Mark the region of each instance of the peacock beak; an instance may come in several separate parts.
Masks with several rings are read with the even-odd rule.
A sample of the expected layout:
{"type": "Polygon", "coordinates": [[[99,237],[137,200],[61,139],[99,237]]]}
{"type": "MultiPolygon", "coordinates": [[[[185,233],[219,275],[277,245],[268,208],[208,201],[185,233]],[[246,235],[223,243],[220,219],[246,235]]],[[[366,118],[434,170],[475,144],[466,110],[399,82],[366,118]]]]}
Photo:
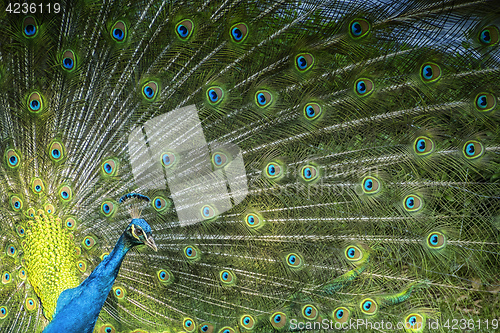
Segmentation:
{"type": "Polygon", "coordinates": [[[156,252],[158,251],[156,250],[158,250],[154,240],[152,236],[153,235],[148,235],[146,239],[146,243],[145,244],[151,248],[156,252]]]}

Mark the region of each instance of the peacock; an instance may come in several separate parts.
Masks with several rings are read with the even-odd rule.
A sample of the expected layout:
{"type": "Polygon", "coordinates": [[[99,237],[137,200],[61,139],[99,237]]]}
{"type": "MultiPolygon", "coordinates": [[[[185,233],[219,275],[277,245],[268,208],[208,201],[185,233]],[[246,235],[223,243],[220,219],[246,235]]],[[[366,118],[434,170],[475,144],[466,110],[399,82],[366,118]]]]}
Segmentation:
{"type": "Polygon", "coordinates": [[[0,332],[6,332],[187,333],[316,332],[349,331],[372,332],[491,332],[500,329],[500,247],[500,4],[494,0],[261,0],[137,0],[64,0],[57,2],[4,2],[0,17],[0,246],[0,332]]]}

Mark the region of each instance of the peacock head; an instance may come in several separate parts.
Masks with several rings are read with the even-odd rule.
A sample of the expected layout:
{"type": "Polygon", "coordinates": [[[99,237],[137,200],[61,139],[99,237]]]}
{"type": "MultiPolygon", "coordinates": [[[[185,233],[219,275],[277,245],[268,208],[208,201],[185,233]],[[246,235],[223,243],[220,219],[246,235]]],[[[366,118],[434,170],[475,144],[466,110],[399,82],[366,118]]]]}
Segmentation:
{"type": "Polygon", "coordinates": [[[150,226],[144,219],[138,218],[134,218],[128,226],[126,230],[125,235],[127,242],[132,246],[143,245],[147,245],[155,251],[157,251],[157,247],[153,238],[152,234],[152,230],[150,226]]]}

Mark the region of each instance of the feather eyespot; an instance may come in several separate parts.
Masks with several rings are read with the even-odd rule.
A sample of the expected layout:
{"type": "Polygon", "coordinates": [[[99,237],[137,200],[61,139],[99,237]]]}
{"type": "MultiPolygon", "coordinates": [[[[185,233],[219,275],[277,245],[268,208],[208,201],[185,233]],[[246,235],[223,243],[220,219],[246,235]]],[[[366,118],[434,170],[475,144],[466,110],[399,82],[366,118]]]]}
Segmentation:
{"type": "Polygon", "coordinates": [[[479,142],[474,140],[470,140],[465,143],[463,149],[464,156],[468,159],[474,159],[478,158],[483,155],[484,149],[483,145],[479,142]]]}
{"type": "Polygon", "coordinates": [[[228,270],[222,270],[219,274],[220,279],[223,284],[226,285],[231,285],[235,283],[236,281],[236,277],[232,271],[228,270]]]}
{"type": "Polygon", "coordinates": [[[34,208],[30,208],[26,211],[26,215],[29,217],[33,218],[35,216],[35,212],[36,213],[34,208]]]}
{"type": "Polygon", "coordinates": [[[277,329],[281,329],[281,328],[285,327],[287,319],[286,315],[284,313],[280,312],[276,312],[270,317],[270,321],[272,326],[277,329]]]}
{"type": "Polygon", "coordinates": [[[216,152],[216,153],[212,155],[212,162],[216,168],[221,168],[225,166],[228,161],[227,155],[221,152],[216,152]]]}
{"type": "Polygon", "coordinates": [[[16,231],[17,233],[21,238],[25,236],[26,232],[24,227],[19,225],[19,226],[16,227],[16,231]]]}
{"type": "Polygon", "coordinates": [[[19,211],[21,210],[23,206],[23,202],[22,201],[18,196],[15,195],[11,197],[10,202],[11,206],[14,211],[19,211]]]}
{"type": "Polygon", "coordinates": [[[125,289],[119,286],[115,286],[114,288],[113,286],[113,293],[116,298],[120,300],[125,298],[126,294],[125,289]]]}
{"type": "Polygon", "coordinates": [[[35,194],[39,194],[43,193],[45,188],[43,183],[41,179],[39,178],[35,178],[32,182],[32,187],[31,185],[32,190],[35,194]]]}
{"type": "Polygon", "coordinates": [[[362,188],[364,193],[369,194],[374,194],[380,191],[381,187],[381,185],[379,181],[375,178],[370,176],[368,176],[363,179],[362,184],[362,188]]]}
{"type": "Polygon", "coordinates": [[[74,70],[76,67],[76,58],[74,52],[71,50],[67,50],[63,52],[63,54],[61,64],[62,68],[70,72],[74,70]]]}
{"type": "Polygon", "coordinates": [[[27,38],[31,38],[35,37],[38,33],[38,26],[36,21],[34,17],[30,16],[24,18],[23,23],[23,35],[27,38]]]}
{"type": "Polygon", "coordinates": [[[314,58],[312,54],[306,53],[300,53],[302,54],[298,54],[295,58],[295,65],[296,69],[300,72],[305,72],[309,70],[313,67],[314,63],[314,58]]]}
{"type": "Polygon", "coordinates": [[[405,197],[403,201],[404,201],[404,209],[410,212],[415,212],[419,210],[423,207],[423,200],[419,196],[415,195],[412,194],[405,197]]]}
{"type": "Polygon", "coordinates": [[[116,333],[116,331],[114,327],[110,324],[105,324],[99,329],[99,333],[116,333]]]}
{"type": "Polygon", "coordinates": [[[245,222],[248,227],[255,229],[260,227],[261,225],[262,227],[262,220],[260,216],[256,214],[252,213],[245,215],[245,222]]]}
{"type": "Polygon", "coordinates": [[[350,312],[347,308],[343,307],[337,307],[333,312],[333,317],[336,322],[343,323],[348,321],[350,316],[350,312]]]}
{"type": "Polygon", "coordinates": [[[424,322],[424,318],[420,315],[416,313],[412,314],[409,314],[405,319],[405,328],[411,331],[419,331],[423,329],[425,323],[424,322]]]}
{"type": "Polygon", "coordinates": [[[303,262],[302,257],[295,253],[291,253],[286,256],[286,262],[289,267],[296,268],[301,268],[303,264],[303,262]]]}
{"type": "Polygon", "coordinates": [[[244,23],[237,23],[230,28],[230,34],[232,41],[236,43],[240,43],[244,41],[246,38],[248,34],[248,28],[246,24],[244,23]]]}
{"type": "Polygon", "coordinates": [[[199,252],[196,247],[192,246],[186,246],[183,251],[186,258],[190,260],[194,260],[199,258],[199,252]]]}
{"type": "Polygon", "coordinates": [[[499,30],[496,26],[487,26],[480,31],[479,36],[479,40],[483,45],[487,46],[491,46],[497,44],[499,40],[500,35],[499,30]]]}
{"type": "Polygon", "coordinates": [[[161,212],[165,210],[168,206],[169,201],[161,196],[157,196],[153,198],[152,203],[153,207],[156,211],[161,212]]]}
{"type": "Polygon", "coordinates": [[[67,202],[71,200],[72,198],[72,191],[70,187],[66,185],[63,185],[59,191],[59,195],[61,199],[65,202],[67,202]]]}
{"type": "Polygon", "coordinates": [[[243,315],[240,319],[240,325],[249,330],[253,329],[253,328],[255,324],[255,319],[250,315],[243,315]]]}
{"type": "Polygon", "coordinates": [[[64,225],[67,229],[72,230],[74,230],[76,226],[76,222],[74,218],[70,217],[65,220],[64,225]]]}
{"type": "Polygon", "coordinates": [[[306,304],[302,309],[302,313],[303,317],[309,320],[315,320],[318,318],[319,312],[315,306],[311,304],[306,304]]]}
{"type": "Polygon", "coordinates": [[[365,36],[369,33],[371,28],[370,24],[367,20],[363,19],[356,19],[352,21],[351,20],[349,27],[349,32],[351,36],[353,39],[357,39],[361,38],[365,36]]]}
{"type": "Polygon", "coordinates": [[[106,217],[110,217],[114,213],[115,209],[115,206],[113,202],[109,201],[104,201],[101,205],[101,211],[106,217]]]}
{"type": "Polygon", "coordinates": [[[355,81],[354,85],[354,89],[356,94],[361,97],[369,96],[372,92],[374,87],[373,81],[370,80],[366,78],[362,78],[355,81]]]}
{"type": "Polygon", "coordinates": [[[222,89],[222,88],[215,86],[210,88],[209,88],[206,93],[208,102],[212,105],[216,105],[221,102],[224,97],[224,93],[222,89]]]}
{"type": "Polygon", "coordinates": [[[8,312],[7,307],[3,306],[1,306],[0,309],[0,319],[3,319],[7,317],[8,316],[8,312]]]}
{"type": "Polygon", "coordinates": [[[12,278],[9,272],[4,271],[2,275],[2,283],[4,284],[8,284],[12,282],[12,278]]]}
{"type": "Polygon", "coordinates": [[[430,138],[423,136],[419,136],[415,141],[414,146],[414,150],[416,154],[420,156],[424,156],[428,155],[434,151],[434,143],[430,138]]]}
{"type": "Polygon", "coordinates": [[[81,260],[79,261],[77,261],[77,267],[80,272],[84,273],[86,270],[87,269],[87,265],[85,261],[81,260]]]}
{"type": "Polygon", "coordinates": [[[213,207],[209,205],[204,205],[201,209],[201,214],[204,219],[210,219],[215,216],[215,211],[213,207]]]}
{"type": "Polygon", "coordinates": [[[94,238],[91,236],[87,236],[83,239],[82,243],[83,247],[87,250],[89,250],[94,246],[96,242],[94,238]]]}
{"type": "Polygon", "coordinates": [[[46,214],[51,215],[55,212],[54,206],[51,204],[47,204],[44,206],[44,210],[46,214]]]}
{"type": "Polygon", "coordinates": [[[440,66],[434,63],[428,62],[429,63],[425,63],[421,66],[420,75],[422,80],[426,83],[430,83],[435,82],[441,78],[441,70],[440,66]]]}
{"type": "Polygon", "coordinates": [[[64,157],[64,147],[62,143],[58,141],[54,141],[50,146],[49,149],[49,157],[55,162],[61,161],[64,157]]]}
{"type": "Polygon", "coordinates": [[[109,158],[111,159],[106,159],[101,165],[101,169],[105,177],[110,176],[115,176],[117,173],[119,163],[115,159],[109,158]]]}
{"type": "Polygon", "coordinates": [[[15,247],[12,245],[8,245],[6,249],[6,252],[8,256],[13,257],[15,256],[16,252],[17,252],[15,247]]]}
{"type": "Polygon", "coordinates": [[[362,312],[366,314],[371,315],[375,314],[377,310],[377,304],[373,299],[369,299],[369,298],[362,301],[360,307],[362,312]]]}
{"type": "Polygon", "coordinates": [[[318,176],[319,174],[318,170],[315,166],[309,165],[305,165],[307,166],[302,167],[301,172],[301,176],[303,180],[308,182],[311,181],[315,180],[318,176]]]}
{"type": "Polygon", "coordinates": [[[109,252],[105,252],[103,253],[102,253],[100,257],[101,261],[105,260],[109,255],[109,252]]]}
{"type": "Polygon", "coordinates": [[[15,150],[11,149],[9,149],[8,151],[7,149],[5,156],[6,156],[7,164],[10,168],[14,168],[18,167],[20,163],[20,159],[19,155],[15,150]]]}
{"type": "Polygon", "coordinates": [[[37,113],[41,112],[43,109],[43,103],[41,95],[37,92],[34,92],[29,95],[27,103],[28,103],[28,108],[30,112],[37,113]]]}
{"type": "Polygon", "coordinates": [[[271,163],[268,163],[265,169],[266,174],[268,178],[272,178],[271,179],[280,177],[282,174],[282,169],[280,165],[278,163],[274,162],[269,162],[271,163]]]}
{"type": "Polygon", "coordinates": [[[172,283],[172,276],[170,272],[164,269],[160,269],[162,270],[157,271],[157,276],[159,281],[164,284],[169,284],[171,281],[172,283]]]}
{"type": "Polygon", "coordinates": [[[202,323],[200,326],[200,332],[207,333],[213,333],[215,328],[214,327],[211,323],[202,323]]]}
{"type": "Polygon", "coordinates": [[[32,297],[28,297],[25,302],[26,309],[29,311],[32,311],[36,309],[37,307],[36,300],[32,297]]]}
{"type": "Polygon", "coordinates": [[[322,111],[321,107],[319,104],[315,103],[309,103],[304,106],[304,115],[308,120],[312,120],[316,119],[321,115],[322,111]]]}
{"type": "Polygon", "coordinates": [[[219,333],[235,333],[234,329],[233,329],[230,327],[223,327],[220,331],[219,329],[219,333]]]}
{"type": "Polygon", "coordinates": [[[196,328],[196,325],[194,321],[190,318],[185,318],[183,321],[183,327],[186,331],[190,332],[194,332],[196,328]]]}
{"type": "Polygon", "coordinates": [[[116,42],[121,43],[126,39],[127,35],[127,28],[126,24],[122,21],[118,21],[112,26],[111,31],[111,36],[116,42]]]}
{"type": "Polygon", "coordinates": [[[172,152],[166,152],[164,153],[163,153],[161,158],[161,162],[164,167],[169,168],[173,166],[175,164],[176,160],[176,155],[172,152]]]}
{"type": "Polygon", "coordinates": [[[149,81],[151,82],[148,82],[143,86],[142,91],[143,96],[149,101],[154,101],[157,95],[158,89],[158,83],[154,81],[149,81]]]}
{"type": "Polygon", "coordinates": [[[496,108],[497,104],[497,100],[495,96],[489,93],[484,93],[484,92],[476,95],[475,101],[474,104],[478,112],[488,112],[496,108]]]}
{"type": "Polygon", "coordinates": [[[433,249],[440,249],[444,247],[446,243],[446,239],[444,235],[442,233],[438,232],[433,232],[428,235],[427,240],[427,246],[433,249]]]}
{"type": "Polygon", "coordinates": [[[273,101],[273,97],[271,93],[269,91],[265,90],[260,90],[256,92],[255,97],[255,101],[257,106],[261,108],[265,108],[269,106],[272,102],[273,101]]]}
{"type": "Polygon", "coordinates": [[[358,261],[363,258],[363,253],[358,247],[354,246],[350,246],[346,248],[345,252],[345,256],[348,260],[353,261],[358,261]]]}
{"type": "Polygon", "coordinates": [[[194,30],[194,25],[192,21],[188,19],[184,19],[176,25],[175,30],[179,38],[184,41],[188,40],[191,36],[194,30]]]}
{"type": "Polygon", "coordinates": [[[22,268],[19,272],[19,277],[21,280],[25,280],[27,275],[25,270],[23,269],[22,268]]]}

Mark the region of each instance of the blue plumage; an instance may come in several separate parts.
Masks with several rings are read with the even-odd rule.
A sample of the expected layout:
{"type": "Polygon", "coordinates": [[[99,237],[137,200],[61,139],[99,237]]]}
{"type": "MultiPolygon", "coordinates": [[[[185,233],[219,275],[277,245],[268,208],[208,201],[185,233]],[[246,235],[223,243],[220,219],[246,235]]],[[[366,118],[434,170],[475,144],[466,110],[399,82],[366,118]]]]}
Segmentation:
{"type": "Polygon", "coordinates": [[[156,250],[156,246],[153,239],[150,225],[143,219],[133,219],[119,239],[113,250],[78,287],[65,290],[58,298],[56,311],[53,319],[43,331],[45,333],[76,332],[74,333],[92,333],[100,311],[111,289],[118,274],[121,265],[128,251],[135,246],[145,244],[156,250]]]}

